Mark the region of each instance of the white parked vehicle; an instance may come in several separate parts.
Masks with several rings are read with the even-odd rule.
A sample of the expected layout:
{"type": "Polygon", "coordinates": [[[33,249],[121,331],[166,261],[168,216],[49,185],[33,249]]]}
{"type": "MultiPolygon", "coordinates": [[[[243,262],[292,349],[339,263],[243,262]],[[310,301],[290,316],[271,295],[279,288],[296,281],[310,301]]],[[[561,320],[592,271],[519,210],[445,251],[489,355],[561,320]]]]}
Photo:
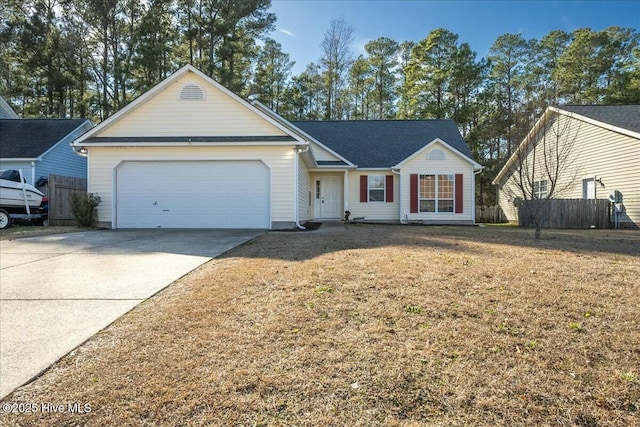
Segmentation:
{"type": "Polygon", "coordinates": [[[43,193],[33,186],[25,182],[21,170],[6,170],[0,176],[0,229],[8,228],[14,219],[40,222],[44,225],[48,225],[48,200],[43,193]]]}

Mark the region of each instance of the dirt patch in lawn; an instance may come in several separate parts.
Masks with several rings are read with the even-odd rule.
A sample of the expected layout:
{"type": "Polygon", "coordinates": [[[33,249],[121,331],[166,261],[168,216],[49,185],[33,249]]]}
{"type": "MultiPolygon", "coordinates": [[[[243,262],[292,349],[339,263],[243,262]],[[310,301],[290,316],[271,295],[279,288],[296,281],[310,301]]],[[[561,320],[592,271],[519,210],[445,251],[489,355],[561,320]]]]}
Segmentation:
{"type": "Polygon", "coordinates": [[[75,226],[48,226],[50,227],[31,225],[13,225],[6,229],[0,230],[0,241],[5,240],[12,240],[29,237],[34,237],[54,234],[58,234],[74,232],[86,231],[86,228],[75,226]]]}
{"type": "Polygon", "coordinates": [[[118,320],[64,358],[36,381],[17,390],[2,403],[64,404],[65,413],[25,414],[0,414],[1,425],[199,425],[232,426],[396,426],[640,426],[640,233],[631,231],[543,231],[543,241],[532,241],[532,230],[495,228],[350,225],[344,233],[269,233],[206,264],[118,320]],[[91,409],[82,414],[69,413],[70,408],[91,409]]]}

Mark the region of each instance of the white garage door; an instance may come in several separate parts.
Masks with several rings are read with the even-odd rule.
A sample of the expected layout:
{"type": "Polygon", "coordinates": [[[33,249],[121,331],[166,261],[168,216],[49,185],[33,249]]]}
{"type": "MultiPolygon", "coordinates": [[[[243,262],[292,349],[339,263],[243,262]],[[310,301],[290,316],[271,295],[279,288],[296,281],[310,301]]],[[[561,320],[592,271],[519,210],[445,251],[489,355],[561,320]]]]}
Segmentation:
{"type": "Polygon", "coordinates": [[[126,161],[119,165],[116,172],[116,228],[270,228],[269,205],[269,170],[264,163],[257,161],[126,161]]]}

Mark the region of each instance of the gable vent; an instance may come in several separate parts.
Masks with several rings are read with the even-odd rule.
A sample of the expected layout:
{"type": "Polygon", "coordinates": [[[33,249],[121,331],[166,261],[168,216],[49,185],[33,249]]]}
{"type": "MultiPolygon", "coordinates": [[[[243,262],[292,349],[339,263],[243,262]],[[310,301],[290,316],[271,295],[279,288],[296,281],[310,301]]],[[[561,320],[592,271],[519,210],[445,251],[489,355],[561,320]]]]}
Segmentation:
{"type": "Polygon", "coordinates": [[[195,84],[188,84],[183,87],[180,92],[179,99],[182,100],[205,100],[205,95],[203,89],[199,86],[195,84]]]}
{"type": "Polygon", "coordinates": [[[443,151],[439,149],[432,149],[428,154],[428,160],[445,160],[445,155],[443,151]]]}

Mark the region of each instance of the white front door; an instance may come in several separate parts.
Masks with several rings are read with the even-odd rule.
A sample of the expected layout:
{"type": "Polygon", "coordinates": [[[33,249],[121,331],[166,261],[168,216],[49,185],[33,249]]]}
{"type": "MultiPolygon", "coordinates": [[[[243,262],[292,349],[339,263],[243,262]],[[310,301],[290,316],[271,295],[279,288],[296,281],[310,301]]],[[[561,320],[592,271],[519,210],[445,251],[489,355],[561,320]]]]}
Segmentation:
{"type": "Polygon", "coordinates": [[[316,179],[315,217],[323,219],[338,219],[342,218],[342,177],[338,176],[323,176],[316,179]]]}

